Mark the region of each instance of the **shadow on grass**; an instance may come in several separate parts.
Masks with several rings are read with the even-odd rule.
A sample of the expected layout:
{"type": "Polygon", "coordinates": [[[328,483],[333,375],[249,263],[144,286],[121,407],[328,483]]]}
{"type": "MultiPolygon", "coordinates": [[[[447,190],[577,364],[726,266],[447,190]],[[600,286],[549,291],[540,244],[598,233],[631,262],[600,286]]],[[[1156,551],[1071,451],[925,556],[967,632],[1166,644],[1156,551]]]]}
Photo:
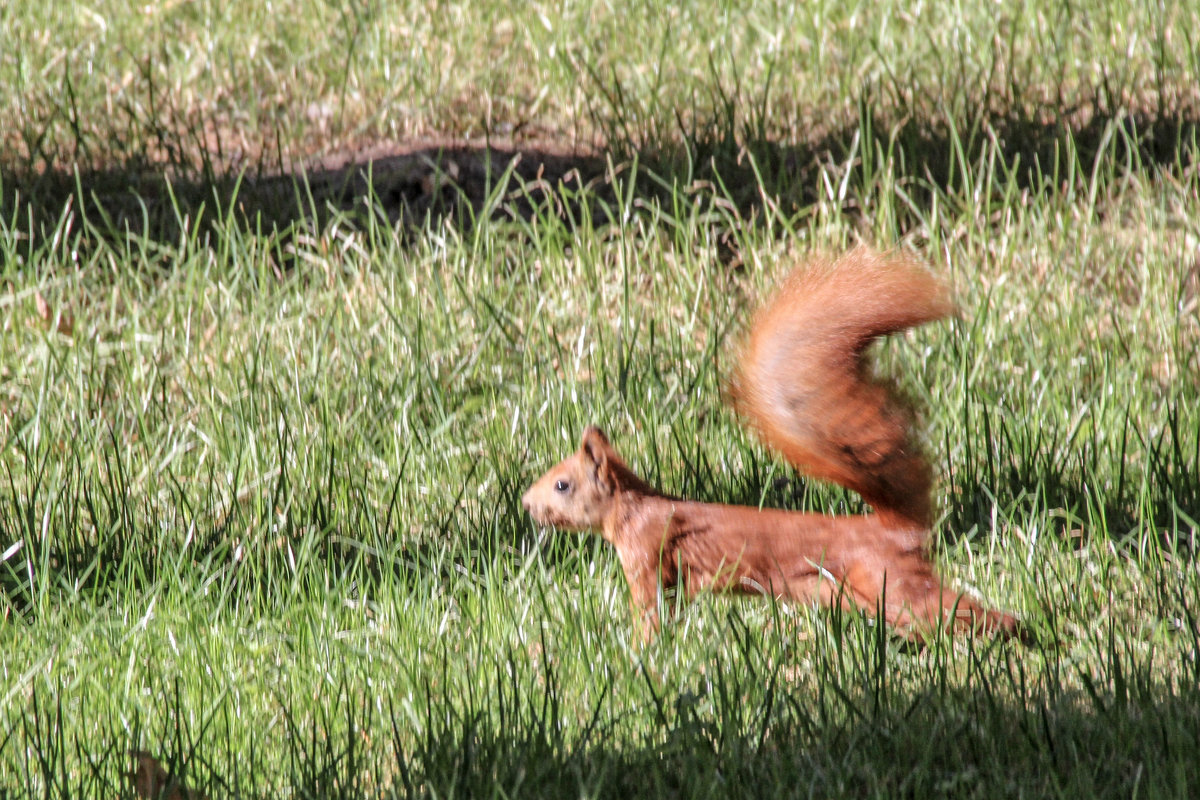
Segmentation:
{"type": "Polygon", "coordinates": [[[634,142],[623,136],[612,150],[584,150],[549,141],[487,145],[445,141],[374,147],[312,161],[295,170],[225,174],[202,153],[186,165],[136,162],[80,171],[69,167],[0,162],[0,218],[23,235],[26,259],[47,246],[68,211],[85,237],[116,239],[135,236],[170,245],[223,226],[237,226],[252,234],[319,230],[333,219],[381,219],[411,235],[447,222],[465,231],[482,219],[526,219],[546,213],[574,226],[586,213],[597,226],[615,220],[628,199],[670,207],[671,191],[683,190],[732,207],[742,219],[761,219],[767,206],[788,220],[819,200],[837,203],[852,219],[862,213],[855,194],[873,191],[883,171],[917,204],[923,204],[934,189],[958,190],[974,185],[991,157],[1018,186],[1055,191],[1091,176],[1147,167],[1187,167],[1196,161],[1199,109],[1160,107],[1140,112],[1061,112],[1038,121],[1020,113],[986,114],[955,123],[931,114],[909,113],[893,124],[891,114],[862,105],[854,122],[804,141],[784,143],[770,140],[724,118],[697,127],[668,142],[634,142]],[[850,191],[841,193],[828,184],[830,169],[850,191]],[[632,187],[625,185],[630,173],[637,175],[632,187]]]}
{"type": "Polygon", "coordinates": [[[564,745],[550,729],[501,729],[479,718],[454,721],[407,754],[403,797],[444,796],[461,791],[463,796],[604,797],[901,797],[1158,796],[1185,797],[1199,778],[1189,744],[1200,734],[1200,704],[1193,689],[1181,694],[1158,693],[1103,709],[1067,700],[1040,700],[1022,708],[976,691],[894,697],[886,706],[872,709],[865,699],[845,695],[827,721],[820,718],[827,710],[811,697],[781,691],[778,704],[760,720],[746,720],[736,713],[687,710],[694,698],[675,698],[672,716],[648,740],[617,747],[564,745]]]}
{"type": "Polygon", "coordinates": [[[211,798],[291,796],[318,798],[457,797],[987,797],[1189,797],[1200,779],[1194,744],[1200,737],[1200,676],[1195,665],[1165,665],[1116,641],[1098,641],[1099,658],[1082,666],[1056,652],[1031,653],[994,644],[923,660],[887,655],[873,635],[820,637],[804,646],[802,660],[768,655],[755,635],[731,630],[747,638],[740,653],[715,654],[681,692],[664,689],[651,667],[622,668],[590,701],[563,691],[552,660],[543,654],[536,682],[521,673],[528,665],[478,664],[476,691],[452,694],[463,664],[433,670],[406,696],[377,697],[370,687],[336,677],[322,696],[279,696],[279,729],[267,740],[255,731],[248,750],[237,748],[248,734],[228,694],[198,710],[184,707],[177,688],[158,687],[164,705],[157,720],[104,721],[83,740],[63,732],[63,695],[33,692],[25,710],[10,714],[0,735],[0,765],[23,786],[46,786],[43,796],[117,796],[127,791],[125,751],[153,751],[174,776],[211,798]],[[970,662],[965,678],[945,679],[949,659],[970,662]]]}

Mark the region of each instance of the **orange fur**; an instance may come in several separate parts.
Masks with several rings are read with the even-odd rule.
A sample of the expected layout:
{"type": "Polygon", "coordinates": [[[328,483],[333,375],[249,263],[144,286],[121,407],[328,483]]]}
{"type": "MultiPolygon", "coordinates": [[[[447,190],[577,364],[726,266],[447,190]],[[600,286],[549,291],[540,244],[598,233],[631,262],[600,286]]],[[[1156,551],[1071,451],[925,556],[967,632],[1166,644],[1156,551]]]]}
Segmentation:
{"type": "Polygon", "coordinates": [[[617,550],[630,590],[633,607],[646,635],[657,628],[657,589],[678,587],[689,596],[708,590],[768,594],[793,600],[862,607],[913,637],[935,627],[1014,634],[1020,623],[942,585],[926,552],[931,516],[931,468],[910,438],[911,414],[884,385],[870,378],[862,353],[874,338],[946,316],[954,309],[947,292],[916,260],[857,248],[835,261],[815,259],[798,267],[776,295],[754,318],[733,391],[739,411],[799,470],[858,491],[876,513],[842,517],[680,500],[664,495],[637,477],[622,461],[598,427],[585,430],[579,450],[551,469],[530,487],[521,501],[537,522],[570,529],[599,531],[617,550]]]}

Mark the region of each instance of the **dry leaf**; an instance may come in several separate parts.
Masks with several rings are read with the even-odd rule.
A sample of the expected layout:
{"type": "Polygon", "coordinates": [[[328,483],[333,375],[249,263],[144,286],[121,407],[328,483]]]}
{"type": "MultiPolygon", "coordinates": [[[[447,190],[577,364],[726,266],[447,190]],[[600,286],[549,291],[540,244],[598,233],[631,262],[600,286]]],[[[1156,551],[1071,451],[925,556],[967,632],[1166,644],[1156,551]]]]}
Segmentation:
{"type": "Polygon", "coordinates": [[[130,754],[137,762],[137,767],[127,775],[132,782],[137,795],[145,800],[204,800],[204,795],[187,787],[167,771],[157,759],[148,752],[134,750],[130,754]]]}
{"type": "MultiPolygon", "coordinates": [[[[35,291],[35,301],[36,313],[43,321],[49,325],[54,323],[56,314],[40,291],[35,291]]],[[[57,313],[57,331],[61,334],[73,338],[74,319],[70,311],[64,308],[57,313]]]]}

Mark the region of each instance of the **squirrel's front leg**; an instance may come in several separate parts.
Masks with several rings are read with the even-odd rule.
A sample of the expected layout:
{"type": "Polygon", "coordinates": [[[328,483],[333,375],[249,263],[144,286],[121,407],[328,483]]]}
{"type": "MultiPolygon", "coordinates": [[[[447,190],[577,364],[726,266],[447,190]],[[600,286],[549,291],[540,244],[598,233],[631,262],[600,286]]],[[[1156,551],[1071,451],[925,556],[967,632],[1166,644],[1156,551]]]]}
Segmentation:
{"type": "Polygon", "coordinates": [[[618,553],[629,589],[631,613],[634,625],[643,643],[648,643],[659,630],[660,622],[658,603],[660,581],[665,590],[674,586],[674,576],[660,567],[659,553],[655,551],[645,551],[629,547],[618,546],[618,553]]]}
{"type": "Polygon", "coordinates": [[[630,605],[633,624],[642,644],[648,644],[659,631],[660,621],[657,599],[657,571],[652,569],[645,570],[640,568],[632,575],[629,569],[625,569],[626,578],[630,593],[630,605]]]}
{"type": "Polygon", "coordinates": [[[630,607],[634,628],[642,645],[649,644],[658,632],[660,624],[658,610],[656,604],[642,605],[631,596],[630,607]]]}

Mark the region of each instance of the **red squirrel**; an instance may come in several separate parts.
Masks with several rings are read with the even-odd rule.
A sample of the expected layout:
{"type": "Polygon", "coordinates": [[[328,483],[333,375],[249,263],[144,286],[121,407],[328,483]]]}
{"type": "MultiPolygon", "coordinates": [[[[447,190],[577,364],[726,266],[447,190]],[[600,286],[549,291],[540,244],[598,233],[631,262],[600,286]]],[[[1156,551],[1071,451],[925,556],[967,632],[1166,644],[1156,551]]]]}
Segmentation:
{"type": "Polygon", "coordinates": [[[875,510],[871,514],[837,516],[689,501],[662,494],[629,469],[597,426],[586,428],[578,451],[548,471],[527,490],[521,503],[538,523],[567,529],[597,531],[616,548],[630,590],[635,616],[646,638],[658,629],[658,588],[682,590],[689,597],[706,590],[755,593],[804,602],[860,607],[869,614],[879,613],[899,632],[915,640],[940,627],[1005,635],[1020,634],[1020,622],[942,584],[927,551],[932,517],[930,466],[912,439],[912,415],[887,386],[870,377],[863,350],[876,338],[948,316],[954,309],[947,289],[914,257],[857,247],[833,261],[815,257],[799,265],[753,320],[733,383],[734,405],[767,444],[780,451],[800,472],[853,489],[875,510]]]}

